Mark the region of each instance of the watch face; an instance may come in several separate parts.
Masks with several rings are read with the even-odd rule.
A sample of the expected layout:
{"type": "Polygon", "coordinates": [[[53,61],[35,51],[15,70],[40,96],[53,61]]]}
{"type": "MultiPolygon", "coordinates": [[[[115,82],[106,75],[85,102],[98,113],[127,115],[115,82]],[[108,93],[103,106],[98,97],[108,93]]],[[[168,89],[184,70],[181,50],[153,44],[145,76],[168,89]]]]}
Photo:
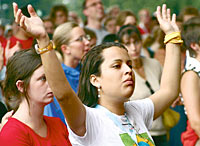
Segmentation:
{"type": "Polygon", "coordinates": [[[40,54],[39,49],[39,48],[38,44],[35,44],[35,47],[34,47],[37,54],[40,54]]]}

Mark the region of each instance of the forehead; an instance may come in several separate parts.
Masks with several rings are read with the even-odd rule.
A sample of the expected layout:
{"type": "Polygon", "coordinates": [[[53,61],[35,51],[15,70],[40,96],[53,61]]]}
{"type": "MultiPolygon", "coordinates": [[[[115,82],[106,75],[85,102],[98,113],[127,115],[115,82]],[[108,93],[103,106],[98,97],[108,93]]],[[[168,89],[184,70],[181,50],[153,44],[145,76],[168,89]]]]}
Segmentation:
{"type": "Polygon", "coordinates": [[[39,67],[33,72],[32,77],[33,78],[40,76],[42,74],[44,74],[44,69],[42,65],[39,67]]]}
{"type": "Polygon", "coordinates": [[[134,41],[132,42],[140,40],[137,34],[135,33],[129,34],[127,33],[123,35],[122,38],[122,42],[123,42],[134,41]]]}
{"type": "Polygon", "coordinates": [[[78,36],[85,35],[85,33],[83,29],[81,27],[77,26],[78,27],[74,27],[71,32],[71,36],[73,37],[74,36],[78,36]]]}
{"type": "Polygon", "coordinates": [[[85,6],[92,5],[90,4],[101,2],[101,0],[86,0],[85,6]]]}
{"type": "Polygon", "coordinates": [[[52,25],[54,24],[50,21],[44,21],[44,25],[52,25]]]}
{"type": "Polygon", "coordinates": [[[131,15],[130,15],[126,17],[126,20],[134,20],[135,22],[135,17],[131,15]]]}
{"type": "Polygon", "coordinates": [[[64,11],[61,10],[57,10],[56,13],[56,15],[64,15],[64,11]]]}
{"type": "Polygon", "coordinates": [[[149,11],[147,10],[142,10],[140,14],[142,15],[140,16],[143,16],[146,15],[144,16],[149,15],[149,11]]]}
{"type": "Polygon", "coordinates": [[[104,62],[108,63],[111,62],[112,62],[116,60],[119,60],[126,61],[130,60],[127,50],[123,49],[125,48],[116,47],[118,46],[114,46],[103,50],[102,56],[103,54],[104,62]]]}

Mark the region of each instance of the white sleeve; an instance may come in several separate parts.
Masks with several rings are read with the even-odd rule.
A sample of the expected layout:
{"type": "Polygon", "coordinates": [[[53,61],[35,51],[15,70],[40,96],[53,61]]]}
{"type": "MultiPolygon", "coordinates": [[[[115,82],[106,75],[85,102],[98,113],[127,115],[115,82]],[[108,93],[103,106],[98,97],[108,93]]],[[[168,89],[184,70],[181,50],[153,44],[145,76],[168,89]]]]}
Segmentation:
{"type": "Polygon", "coordinates": [[[85,106],[86,110],[86,134],[85,132],[84,136],[79,136],[74,133],[70,128],[68,125],[69,135],[70,142],[71,142],[73,146],[74,146],[91,145],[92,145],[92,144],[96,139],[97,137],[98,139],[99,129],[102,129],[100,128],[99,127],[101,122],[101,118],[98,117],[100,117],[97,110],[96,109],[85,106]]]}

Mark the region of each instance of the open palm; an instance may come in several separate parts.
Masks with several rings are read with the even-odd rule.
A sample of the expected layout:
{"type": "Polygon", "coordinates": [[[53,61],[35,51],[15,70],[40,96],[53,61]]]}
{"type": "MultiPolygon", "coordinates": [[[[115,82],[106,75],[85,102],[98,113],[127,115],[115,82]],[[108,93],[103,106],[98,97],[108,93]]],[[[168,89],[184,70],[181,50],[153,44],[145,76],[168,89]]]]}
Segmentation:
{"type": "Polygon", "coordinates": [[[156,11],[157,17],[157,19],[160,25],[160,27],[165,33],[166,34],[173,33],[171,32],[176,32],[180,31],[176,23],[176,16],[177,15],[173,14],[171,19],[170,9],[168,9],[166,8],[166,4],[163,4],[162,8],[162,12],[161,13],[161,8],[159,5],[157,8],[157,13],[156,11]]]}
{"type": "Polygon", "coordinates": [[[14,15],[16,23],[20,25],[24,30],[35,38],[36,38],[36,39],[41,37],[45,35],[46,33],[42,20],[37,15],[35,11],[31,5],[28,5],[28,11],[31,17],[29,18],[23,15],[20,9],[18,9],[18,7],[16,3],[13,3],[13,7],[14,15]]]}

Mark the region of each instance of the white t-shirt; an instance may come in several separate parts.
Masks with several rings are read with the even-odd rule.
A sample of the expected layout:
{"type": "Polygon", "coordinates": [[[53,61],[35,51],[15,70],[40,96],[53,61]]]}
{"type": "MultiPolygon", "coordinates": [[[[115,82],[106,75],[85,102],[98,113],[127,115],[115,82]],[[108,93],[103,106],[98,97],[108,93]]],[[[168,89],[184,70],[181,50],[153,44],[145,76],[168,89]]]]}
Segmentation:
{"type": "MultiPolygon", "coordinates": [[[[128,134],[122,132],[122,131],[111,119],[103,109],[99,109],[86,107],[86,132],[84,136],[77,136],[69,127],[69,139],[73,146],[127,146],[129,145],[134,146],[134,141],[131,140],[129,136],[125,136],[128,134]]],[[[138,144],[139,142],[144,143],[140,141],[147,141],[149,144],[149,146],[154,146],[153,140],[152,139],[148,131],[151,127],[152,121],[153,123],[154,107],[153,103],[150,98],[146,98],[146,99],[134,101],[130,101],[126,103],[125,104],[125,110],[127,114],[127,116],[130,122],[134,126],[137,131],[136,135],[138,144]]],[[[114,114],[112,115],[119,119],[122,116],[118,116],[114,114]]]]}

